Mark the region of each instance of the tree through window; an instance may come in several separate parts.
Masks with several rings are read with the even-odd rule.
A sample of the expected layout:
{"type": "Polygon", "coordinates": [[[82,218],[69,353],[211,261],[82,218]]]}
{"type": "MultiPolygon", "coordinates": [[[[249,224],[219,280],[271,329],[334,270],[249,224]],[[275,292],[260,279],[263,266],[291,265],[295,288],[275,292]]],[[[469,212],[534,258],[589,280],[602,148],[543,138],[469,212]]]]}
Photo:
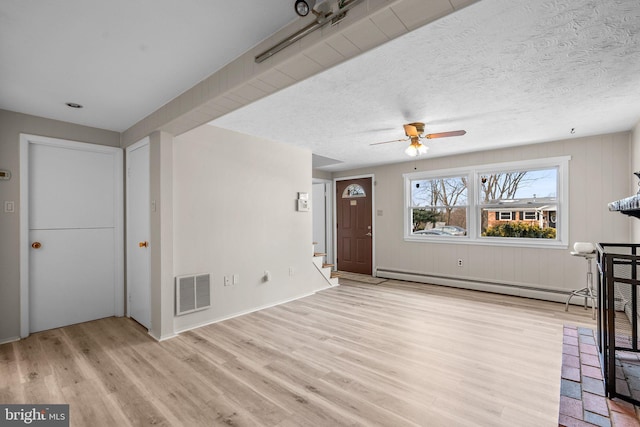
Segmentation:
{"type": "Polygon", "coordinates": [[[466,235],[468,202],[467,191],[467,177],[463,176],[431,179],[419,179],[411,181],[411,204],[412,234],[456,236],[466,235]]]}

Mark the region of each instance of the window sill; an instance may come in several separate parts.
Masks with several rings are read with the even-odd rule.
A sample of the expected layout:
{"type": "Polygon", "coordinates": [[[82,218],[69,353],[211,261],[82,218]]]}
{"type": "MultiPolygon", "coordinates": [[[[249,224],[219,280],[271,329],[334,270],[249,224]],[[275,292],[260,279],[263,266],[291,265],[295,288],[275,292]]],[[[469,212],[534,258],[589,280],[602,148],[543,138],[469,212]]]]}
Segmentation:
{"type": "Polygon", "coordinates": [[[544,239],[498,238],[490,238],[483,237],[474,239],[467,237],[429,237],[405,236],[403,240],[410,242],[444,244],[453,244],[472,245],[487,246],[510,247],[538,248],[549,249],[559,249],[564,250],[568,249],[569,245],[565,243],[556,240],[550,241],[542,241],[544,239]]]}

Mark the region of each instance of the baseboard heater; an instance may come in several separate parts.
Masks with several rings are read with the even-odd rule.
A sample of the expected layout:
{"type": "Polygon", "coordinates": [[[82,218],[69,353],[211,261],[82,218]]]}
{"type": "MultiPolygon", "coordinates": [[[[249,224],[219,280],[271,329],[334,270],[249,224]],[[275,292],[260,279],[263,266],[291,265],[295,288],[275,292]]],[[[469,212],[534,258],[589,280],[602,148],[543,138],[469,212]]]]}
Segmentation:
{"type": "Polygon", "coordinates": [[[210,274],[197,274],[191,275],[179,276],[175,278],[176,284],[176,315],[182,315],[205,309],[211,306],[210,295],[210,274]]]}
{"type": "Polygon", "coordinates": [[[544,300],[556,302],[565,302],[569,291],[565,290],[544,288],[517,284],[485,281],[447,276],[438,275],[394,269],[382,268],[376,268],[376,277],[391,279],[411,281],[421,283],[445,286],[503,294],[544,300]]]}

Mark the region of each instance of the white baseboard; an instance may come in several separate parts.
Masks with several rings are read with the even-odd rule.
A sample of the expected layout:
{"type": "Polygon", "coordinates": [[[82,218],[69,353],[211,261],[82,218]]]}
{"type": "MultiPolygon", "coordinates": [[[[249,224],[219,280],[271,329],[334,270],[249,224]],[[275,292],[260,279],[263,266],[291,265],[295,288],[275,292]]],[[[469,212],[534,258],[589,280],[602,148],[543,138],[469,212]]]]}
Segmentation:
{"type": "Polygon", "coordinates": [[[177,336],[177,334],[163,335],[165,336],[158,337],[149,330],[148,333],[153,339],[159,342],[160,342],[173,338],[177,336]]]}
{"type": "Polygon", "coordinates": [[[18,341],[22,338],[19,337],[12,337],[8,338],[5,339],[1,340],[0,341],[0,345],[18,341]]]}

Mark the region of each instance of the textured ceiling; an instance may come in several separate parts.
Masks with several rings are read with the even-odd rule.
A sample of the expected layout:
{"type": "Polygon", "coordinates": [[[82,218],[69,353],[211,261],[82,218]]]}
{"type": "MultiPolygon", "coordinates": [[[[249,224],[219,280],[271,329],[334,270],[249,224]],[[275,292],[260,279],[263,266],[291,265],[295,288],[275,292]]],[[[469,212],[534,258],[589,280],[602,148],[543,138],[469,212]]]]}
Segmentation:
{"type": "Polygon", "coordinates": [[[123,131],[251,48],[296,18],[292,0],[250,0],[238,1],[216,0],[118,0],[98,1],[76,0],[1,0],[0,5],[0,108],[117,131],[123,131]],[[73,110],[65,106],[66,101],[85,105],[83,110],[73,110]]]}
{"type": "Polygon", "coordinates": [[[427,144],[431,150],[425,156],[438,156],[628,130],[640,119],[640,3],[636,0],[482,0],[462,10],[392,41],[376,49],[216,120],[211,124],[245,133],[309,148],[314,154],[342,162],[322,168],[333,171],[406,160],[403,142],[374,146],[368,144],[405,137],[401,124],[413,121],[426,121],[428,133],[464,129],[468,132],[466,136],[431,140],[427,144]]]}

